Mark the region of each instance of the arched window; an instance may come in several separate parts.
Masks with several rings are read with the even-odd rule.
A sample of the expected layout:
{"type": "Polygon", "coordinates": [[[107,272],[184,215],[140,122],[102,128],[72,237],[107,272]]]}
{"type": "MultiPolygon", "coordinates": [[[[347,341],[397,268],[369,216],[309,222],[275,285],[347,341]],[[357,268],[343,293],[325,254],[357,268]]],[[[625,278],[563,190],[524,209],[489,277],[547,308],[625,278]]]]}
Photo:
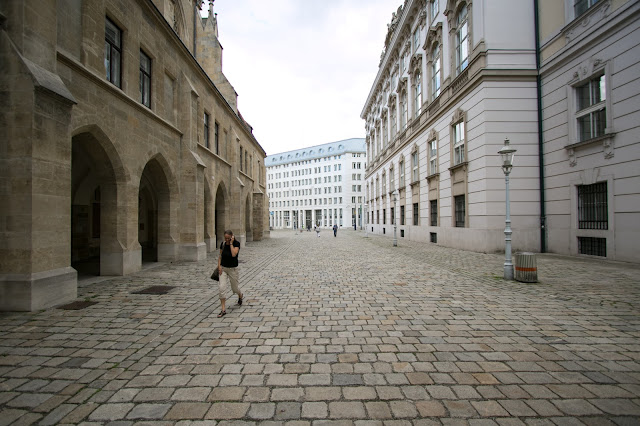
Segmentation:
{"type": "Polygon", "coordinates": [[[440,93],[441,81],[441,60],[440,47],[437,43],[433,48],[431,52],[431,101],[438,97],[440,93]]]}
{"type": "Polygon", "coordinates": [[[415,72],[414,93],[414,113],[416,118],[420,115],[423,101],[422,92],[422,75],[419,70],[415,72]]]}
{"type": "Polygon", "coordinates": [[[468,46],[469,41],[468,36],[468,24],[467,7],[465,4],[459,11],[456,18],[457,27],[456,28],[456,74],[458,74],[465,70],[468,65],[468,55],[469,51],[468,46]]]}

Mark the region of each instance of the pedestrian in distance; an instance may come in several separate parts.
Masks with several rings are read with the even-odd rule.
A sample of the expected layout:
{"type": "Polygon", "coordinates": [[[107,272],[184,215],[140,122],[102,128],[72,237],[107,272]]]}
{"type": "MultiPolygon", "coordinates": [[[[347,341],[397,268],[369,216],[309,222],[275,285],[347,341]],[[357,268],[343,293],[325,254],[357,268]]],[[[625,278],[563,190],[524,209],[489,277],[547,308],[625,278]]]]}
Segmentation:
{"type": "Polygon", "coordinates": [[[316,226],[314,227],[318,238],[320,237],[320,227],[318,226],[316,226]]]}
{"type": "Polygon", "coordinates": [[[333,225],[333,229],[334,237],[338,236],[337,235],[337,231],[338,229],[337,224],[335,224],[333,225]]]}
{"type": "Polygon", "coordinates": [[[224,231],[224,240],[220,246],[220,254],[218,262],[219,277],[219,296],[221,303],[221,312],[217,315],[220,318],[226,315],[226,298],[225,294],[230,283],[232,292],[238,295],[238,305],[242,305],[243,301],[243,294],[240,290],[238,276],[238,256],[240,248],[240,243],[235,240],[235,236],[231,230],[224,231]]]}

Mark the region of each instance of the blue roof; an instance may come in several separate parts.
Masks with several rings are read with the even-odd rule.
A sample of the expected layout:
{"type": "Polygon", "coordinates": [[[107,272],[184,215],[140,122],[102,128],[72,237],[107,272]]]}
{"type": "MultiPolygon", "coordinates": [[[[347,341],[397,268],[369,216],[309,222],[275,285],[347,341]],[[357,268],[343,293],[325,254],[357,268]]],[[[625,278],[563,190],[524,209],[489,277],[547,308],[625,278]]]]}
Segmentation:
{"type": "Polygon", "coordinates": [[[313,159],[322,158],[329,156],[340,155],[350,152],[361,153],[366,153],[366,142],[365,138],[352,138],[344,140],[314,146],[270,155],[265,158],[265,166],[268,167],[313,159]]]}

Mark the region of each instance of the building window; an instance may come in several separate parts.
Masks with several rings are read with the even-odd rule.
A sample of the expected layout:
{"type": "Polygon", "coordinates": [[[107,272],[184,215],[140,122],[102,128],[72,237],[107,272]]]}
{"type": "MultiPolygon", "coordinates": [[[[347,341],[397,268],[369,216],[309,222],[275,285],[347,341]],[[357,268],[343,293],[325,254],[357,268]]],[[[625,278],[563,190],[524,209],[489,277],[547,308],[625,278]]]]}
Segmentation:
{"type": "Polygon", "coordinates": [[[401,206],[400,207],[400,225],[405,225],[405,206],[403,205],[401,206]]]}
{"type": "Polygon", "coordinates": [[[607,182],[600,182],[592,185],[581,185],[577,187],[578,193],[578,229],[608,230],[608,212],[607,189],[607,182]]]}
{"type": "Polygon", "coordinates": [[[386,209],[382,209],[382,213],[383,225],[386,225],[386,209]]]}
{"type": "MultiPolygon", "coordinates": [[[[382,176],[382,193],[383,195],[386,194],[387,190],[386,179],[386,173],[383,173],[382,176]]],[[[355,190],[355,185],[354,187],[354,192],[355,190]]]]}
{"type": "Polygon", "coordinates": [[[465,227],[465,195],[454,196],[455,212],[455,227],[465,227]]]}
{"type": "Polygon", "coordinates": [[[459,12],[457,16],[457,26],[455,39],[456,47],[456,51],[455,55],[456,61],[456,74],[458,74],[465,70],[468,65],[468,46],[469,42],[468,37],[468,22],[467,7],[465,4],[459,12]]]}
{"type": "Polygon", "coordinates": [[[210,148],[210,127],[209,122],[210,124],[210,118],[209,114],[205,112],[204,115],[204,144],[206,148],[210,148]]]}
{"type": "Polygon", "coordinates": [[[604,135],[606,126],[606,88],[605,77],[604,74],[590,80],[579,86],[575,87],[577,111],[576,114],[578,133],[578,141],[583,141],[604,135]]]}
{"type": "Polygon", "coordinates": [[[439,45],[435,45],[431,53],[431,101],[438,97],[440,93],[441,83],[440,50],[439,45]]]}
{"type": "Polygon", "coordinates": [[[399,164],[399,182],[400,188],[403,188],[405,185],[405,173],[404,160],[401,160],[399,164]]]}
{"type": "Polygon", "coordinates": [[[454,125],[454,165],[462,164],[465,160],[465,146],[464,121],[460,121],[454,125]]]}
{"type": "Polygon", "coordinates": [[[578,237],[578,250],[579,254],[584,254],[589,255],[606,257],[606,238],[582,237],[578,237]]]}
{"type": "Polygon", "coordinates": [[[376,213],[376,224],[380,225],[380,210],[377,210],[376,213]]]}
{"type": "Polygon", "coordinates": [[[395,223],[395,207],[391,207],[390,210],[390,221],[391,225],[394,225],[395,223]]]}
{"type": "Polygon", "coordinates": [[[435,139],[428,143],[429,153],[429,175],[433,175],[437,173],[437,140],[435,139]]]}
{"type": "Polygon", "coordinates": [[[600,0],[576,0],[574,4],[574,10],[575,16],[576,18],[583,14],[584,13],[591,7],[599,1],[600,0]]]}
{"type": "Polygon", "coordinates": [[[214,137],[215,151],[216,155],[219,155],[220,154],[219,143],[219,126],[218,122],[215,122],[214,125],[214,137]]]}
{"type": "Polygon", "coordinates": [[[419,203],[414,203],[413,206],[413,225],[419,225],[419,203]]]}
{"type": "Polygon", "coordinates": [[[390,122],[391,130],[391,138],[393,139],[395,136],[397,132],[397,112],[395,104],[395,98],[390,102],[394,102],[394,104],[391,108],[391,119],[390,117],[391,124],[390,122]]]}
{"type": "Polygon", "coordinates": [[[383,146],[387,146],[388,142],[388,134],[387,117],[383,115],[382,122],[382,144],[383,146]]]}
{"type": "Polygon", "coordinates": [[[418,25],[415,30],[413,34],[413,51],[415,52],[418,48],[420,44],[420,25],[418,25]]]}
{"type": "Polygon", "coordinates": [[[437,200],[430,200],[430,225],[433,226],[438,226],[438,204],[437,200]]]}
{"type": "Polygon", "coordinates": [[[439,9],[439,1],[437,0],[431,0],[429,4],[430,19],[432,23],[433,22],[438,13],[439,9]]]}
{"type": "Polygon", "coordinates": [[[151,59],[140,49],[140,85],[141,103],[149,108],[150,108],[151,84],[151,59]]]}
{"type": "Polygon", "coordinates": [[[400,122],[401,131],[406,129],[406,128],[408,121],[408,107],[407,94],[406,90],[403,90],[401,96],[401,124],[400,122]]]}
{"type": "Polygon", "coordinates": [[[414,98],[414,110],[416,119],[420,115],[422,106],[422,84],[421,86],[422,79],[422,75],[420,71],[415,72],[414,98]]]}
{"type": "Polygon", "coordinates": [[[122,40],[122,31],[110,20],[106,17],[105,32],[105,54],[104,61],[106,73],[106,79],[118,87],[121,87],[121,76],[122,40]]]}
{"type": "Polygon", "coordinates": [[[242,147],[238,148],[240,149],[239,163],[240,171],[243,171],[243,149],[242,147]]]}
{"type": "Polygon", "coordinates": [[[411,157],[412,175],[412,183],[415,182],[419,181],[419,169],[418,152],[417,147],[412,153],[411,157]]]}
{"type": "Polygon", "coordinates": [[[393,166],[391,166],[389,172],[389,185],[390,191],[394,191],[396,189],[395,186],[395,175],[393,166]]]}

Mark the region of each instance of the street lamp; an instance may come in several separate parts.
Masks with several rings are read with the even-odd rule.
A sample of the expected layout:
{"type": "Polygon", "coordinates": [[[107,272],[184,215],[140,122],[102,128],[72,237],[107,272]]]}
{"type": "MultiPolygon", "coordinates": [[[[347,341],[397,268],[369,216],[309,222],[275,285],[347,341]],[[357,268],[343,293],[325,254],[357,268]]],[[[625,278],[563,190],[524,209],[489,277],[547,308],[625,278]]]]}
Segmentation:
{"type": "Polygon", "coordinates": [[[369,220],[368,212],[369,214],[368,207],[368,201],[369,200],[365,199],[364,211],[366,219],[364,222],[365,233],[365,237],[369,238],[368,237],[368,218],[369,220]]]}
{"type": "Polygon", "coordinates": [[[506,193],[506,204],[505,237],[505,252],[504,275],[504,280],[513,280],[514,274],[511,256],[511,236],[512,232],[511,228],[510,209],[509,186],[509,175],[513,166],[513,162],[516,150],[515,148],[510,147],[508,138],[505,138],[503,147],[497,152],[501,155],[502,163],[502,169],[505,175],[506,193]]]}
{"type": "Polygon", "coordinates": [[[396,218],[397,204],[397,198],[398,192],[397,190],[392,193],[393,197],[394,208],[393,209],[393,217],[394,231],[393,246],[396,247],[397,245],[397,222],[396,218]]]}

